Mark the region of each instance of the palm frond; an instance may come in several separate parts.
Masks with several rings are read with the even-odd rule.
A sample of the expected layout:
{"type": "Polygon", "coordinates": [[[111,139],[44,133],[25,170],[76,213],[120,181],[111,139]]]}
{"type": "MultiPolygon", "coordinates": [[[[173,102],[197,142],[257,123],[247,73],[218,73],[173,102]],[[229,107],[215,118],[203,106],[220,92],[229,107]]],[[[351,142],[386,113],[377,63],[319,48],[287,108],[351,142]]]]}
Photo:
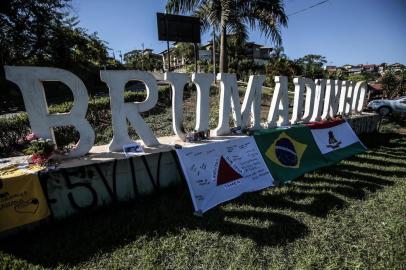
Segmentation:
{"type": "Polygon", "coordinates": [[[208,1],[200,0],[168,0],[166,7],[166,11],[169,13],[180,14],[185,14],[193,12],[201,3],[202,2],[206,2],[208,1]]]}
{"type": "Polygon", "coordinates": [[[283,2],[279,0],[254,0],[250,1],[246,0],[239,0],[240,3],[238,5],[240,16],[252,30],[258,28],[266,37],[271,38],[273,42],[275,42],[277,46],[281,46],[282,42],[280,27],[283,26],[287,27],[288,18],[285,13],[284,9],[283,2]]]}

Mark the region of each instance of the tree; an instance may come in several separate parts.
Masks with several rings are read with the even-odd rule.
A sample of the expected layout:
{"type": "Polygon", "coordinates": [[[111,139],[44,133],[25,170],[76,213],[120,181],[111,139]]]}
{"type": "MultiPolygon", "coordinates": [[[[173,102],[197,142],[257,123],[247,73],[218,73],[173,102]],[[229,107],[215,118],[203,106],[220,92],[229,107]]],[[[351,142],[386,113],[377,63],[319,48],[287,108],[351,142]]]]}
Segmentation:
{"type": "MultiPolygon", "coordinates": [[[[120,66],[116,61],[108,57],[107,44],[99,38],[96,33],[89,34],[85,29],[77,27],[78,22],[77,18],[70,17],[66,11],[69,7],[70,0],[2,0],[0,12],[0,81],[1,97],[7,102],[14,102],[10,97],[12,91],[18,92],[14,86],[4,80],[3,65],[32,65],[56,67],[63,68],[71,71],[80,77],[91,92],[106,89],[105,85],[100,81],[99,72],[101,67],[114,68],[120,66]]],[[[0,101],[1,105],[6,106],[4,102],[0,101]]]]}
{"type": "Polygon", "coordinates": [[[254,29],[258,28],[266,37],[270,37],[279,46],[282,42],[280,31],[280,26],[287,26],[287,17],[284,10],[283,2],[280,0],[267,1],[263,0],[174,0],[168,0],[167,5],[167,11],[174,13],[182,13],[186,14],[191,13],[201,18],[203,30],[207,30],[211,27],[215,30],[220,32],[220,72],[227,72],[228,68],[227,41],[227,31],[237,34],[241,37],[246,38],[248,28],[254,29]]]}
{"type": "Polygon", "coordinates": [[[406,71],[405,66],[402,66],[400,79],[399,84],[399,95],[402,96],[406,96],[406,71]]]}
{"type": "Polygon", "coordinates": [[[329,74],[328,75],[328,79],[341,80],[347,80],[348,78],[348,74],[345,72],[340,68],[338,69],[333,73],[329,74]]]}
{"type": "Polygon", "coordinates": [[[126,67],[132,69],[150,71],[161,70],[162,68],[162,61],[160,61],[150,55],[150,54],[142,52],[143,51],[138,51],[128,56],[126,62],[126,67]]]}
{"type": "Polygon", "coordinates": [[[398,87],[399,82],[398,79],[392,71],[386,71],[382,77],[381,82],[383,84],[384,88],[384,92],[386,97],[388,98],[392,98],[396,97],[399,93],[398,92],[399,88],[398,87]]]}
{"type": "Polygon", "coordinates": [[[49,36],[51,36],[55,25],[61,25],[64,15],[61,10],[67,6],[69,0],[44,0],[32,1],[2,0],[0,6],[0,89],[2,93],[0,96],[0,110],[7,110],[11,106],[18,106],[23,102],[20,93],[14,88],[16,87],[5,80],[4,65],[19,65],[17,64],[32,65],[42,62],[48,55],[45,50],[50,44],[49,36]]]}
{"type": "Polygon", "coordinates": [[[49,37],[52,36],[55,26],[62,25],[65,14],[61,11],[68,6],[69,0],[44,0],[32,1],[3,0],[1,5],[0,16],[0,24],[1,28],[0,37],[0,44],[1,64],[16,64],[23,63],[27,64],[37,61],[42,61],[46,55],[44,49],[49,46],[51,41],[49,37]]]}
{"type": "Polygon", "coordinates": [[[271,56],[269,63],[266,68],[266,73],[268,76],[266,77],[270,79],[270,81],[266,83],[270,84],[268,85],[274,85],[273,77],[277,76],[286,76],[291,77],[297,75],[300,71],[300,67],[293,61],[289,59],[288,58],[284,52],[284,48],[282,47],[277,47],[272,51],[271,56]]]}
{"type": "Polygon", "coordinates": [[[375,81],[380,77],[378,72],[361,72],[360,74],[356,74],[350,75],[348,76],[348,80],[359,81],[375,81]]]}
{"type": "Polygon", "coordinates": [[[272,78],[275,76],[291,76],[295,75],[298,69],[298,68],[293,61],[289,60],[284,52],[284,48],[282,47],[276,47],[271,54],[271,57],[269,63],[267,67],[267,74],[272,78]]]}
{"type": "Polygon", "coordinates": [[[325,76],[325,72],[323,69],[323,65],[328,62],[327,61],[325,57],[320,55],[308,54],[310,55],[305,55],[305,56],[296,60],[295,61],[297,65],[301,68],[301,75],[307,78],[315,79],[324,78],[325,76]]]}
{"type": "Polygon", "coordinates": [[[360,73],[361,74],[357,74],[349,75],[347,79],[347,80],[354,81],[366,81],[368,80],[368,76],[366,74],[360,73]]]}
{"type": "Polygon", "coordinates": [[[176,44],[174,52],[175,56],[181,59],[186,63],[193,62],[193,60],[195,56],[195,52],[194,45],[190,43],[180,42],[176,44]]]}

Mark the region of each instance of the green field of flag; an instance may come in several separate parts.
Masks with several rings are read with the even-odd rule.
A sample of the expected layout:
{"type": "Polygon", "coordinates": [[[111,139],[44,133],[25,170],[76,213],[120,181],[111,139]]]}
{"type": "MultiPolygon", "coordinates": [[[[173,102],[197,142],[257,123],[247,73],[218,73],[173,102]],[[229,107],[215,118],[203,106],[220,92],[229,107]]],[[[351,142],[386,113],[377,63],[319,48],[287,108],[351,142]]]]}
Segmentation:
{"type": "Polygon", "coordinates": [[[276,182],[283,183],[290,181],[305,173],[327,165],[327,161],[323,156],[318,148],[308,127],[302,125],[298,125],[285,129],[271,129],[256,131],[254,135],[255,140],[268,167],[276,182]]]}

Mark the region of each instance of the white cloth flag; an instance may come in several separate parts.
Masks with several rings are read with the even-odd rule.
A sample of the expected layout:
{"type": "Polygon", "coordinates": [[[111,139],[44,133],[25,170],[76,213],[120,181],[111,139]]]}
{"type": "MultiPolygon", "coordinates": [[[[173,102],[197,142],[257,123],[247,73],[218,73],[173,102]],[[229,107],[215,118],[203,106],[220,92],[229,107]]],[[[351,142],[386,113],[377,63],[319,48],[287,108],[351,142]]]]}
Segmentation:
{"type": "Polygon", "coordinates": [[[205,212],[211,208],[221,203],[237,197],[243,193],[255,191],[273,186],[273,179],[260,153],[255,141],[252,137],[241,138],[195,146],[186,146],[180,149],[176,149],[177,154],[189,188],[194,206],[196,212],[205,212]]]}
{"type": "Polygon", "coordinates": [[[362,144],[357,136],[349,124],[345,121],[335,121],[313,125],[309,125],[314,138],[316,143],[322,154],[326,154],[333,151],[341,149],[354,144],[358,143],[362,144]]]}

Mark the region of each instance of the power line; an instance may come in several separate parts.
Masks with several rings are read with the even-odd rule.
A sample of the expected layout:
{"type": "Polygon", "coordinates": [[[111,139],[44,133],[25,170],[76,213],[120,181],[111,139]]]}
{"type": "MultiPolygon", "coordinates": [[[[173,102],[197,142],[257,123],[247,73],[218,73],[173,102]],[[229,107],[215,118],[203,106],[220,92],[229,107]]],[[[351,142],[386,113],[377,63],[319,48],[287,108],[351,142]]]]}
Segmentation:
{"type": "Polygon", "coordinates": [[[287,15],[289,17],[297,14],[308,10],[315,7],[323,4],[329,1],[330,0],[325,0],[320,2],[319,2],[313,5],[303,9],[297,11],[287,15]]]}

